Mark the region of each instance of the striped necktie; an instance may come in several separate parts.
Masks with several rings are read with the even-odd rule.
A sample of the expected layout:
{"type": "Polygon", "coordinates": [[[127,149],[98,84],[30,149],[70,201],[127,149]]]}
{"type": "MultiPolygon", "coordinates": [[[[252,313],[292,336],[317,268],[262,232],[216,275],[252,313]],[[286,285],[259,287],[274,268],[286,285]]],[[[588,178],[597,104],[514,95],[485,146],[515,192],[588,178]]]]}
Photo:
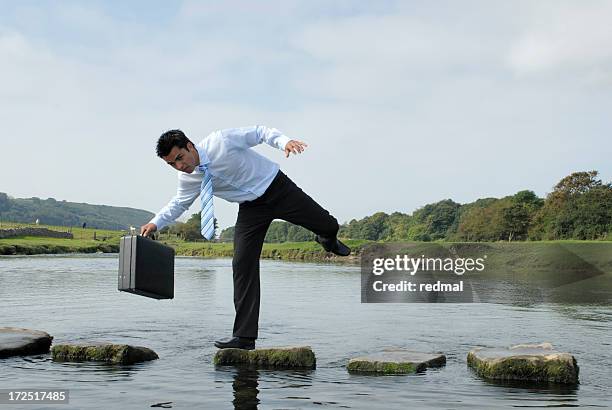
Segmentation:
{"type": "Polygon", "coordinates": [[[201,188],[201,235],[208,240],[213,239],[215,230],[214,225],[213,195],[212,179],[209,170],[206,166],[204,169],[205,173],[202,181],[201,188]]]}

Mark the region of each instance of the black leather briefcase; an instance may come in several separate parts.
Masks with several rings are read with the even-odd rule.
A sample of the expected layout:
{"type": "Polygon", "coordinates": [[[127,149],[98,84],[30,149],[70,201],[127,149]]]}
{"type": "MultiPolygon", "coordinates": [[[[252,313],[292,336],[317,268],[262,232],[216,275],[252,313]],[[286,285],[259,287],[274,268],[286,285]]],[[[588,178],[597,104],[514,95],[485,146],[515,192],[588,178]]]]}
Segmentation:
{"type": "Polygon", "coordinates": [[[158,299],[172,299],[174,295],[174,259],[175,253],[173,248],[139,235],[123,236],[120,241],[118,290],[158,299]]]}

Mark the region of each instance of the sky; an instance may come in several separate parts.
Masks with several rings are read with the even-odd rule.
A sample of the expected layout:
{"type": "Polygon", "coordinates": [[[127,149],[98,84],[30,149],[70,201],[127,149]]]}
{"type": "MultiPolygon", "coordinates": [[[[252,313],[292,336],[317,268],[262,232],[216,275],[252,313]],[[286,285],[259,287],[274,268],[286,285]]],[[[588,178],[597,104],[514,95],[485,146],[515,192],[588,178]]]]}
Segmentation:
{"type": "MultiPolygon", "coordinates": [[[[139,208],[157,212],[176,193],[177,173],[155,155],[155,141],[164,130],[180,128],[195,142],[217,129],[263,124],[310,145],[303,154],[287,159],[281,151],[262,144],[254,149],[281,165],[281,169],[342,223],[381,211],[411,213],[425,204],[449,198],[464,204],[485,197],[502,197],[527,188],[544,197],[561,178],[575,171],[598,170],[604,182],[612,179],[612,1],[312,1],[61,1],[0,1],[0,190],[15,198],[35,197],[139,208]]],[[[234,225],[238,206],[216,198],[215,210],[221,228],[234,225]]],[[[197,211],[198,200],[185,217],[197,211]]]]}

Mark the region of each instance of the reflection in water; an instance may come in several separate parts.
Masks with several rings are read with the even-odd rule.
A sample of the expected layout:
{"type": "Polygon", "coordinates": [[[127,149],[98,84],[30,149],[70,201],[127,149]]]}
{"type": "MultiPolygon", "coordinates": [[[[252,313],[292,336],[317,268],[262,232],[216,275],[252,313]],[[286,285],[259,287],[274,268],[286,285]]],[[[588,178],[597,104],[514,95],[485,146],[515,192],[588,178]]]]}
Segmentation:
{"type": "Polygon", "coordinates": [[[531,381],[511,380],[482,379],[483,382],[492,386],[496,386],[505,389],[507,393],[517,392],[522,393],[528,392],[538,394],[553,394],[561,396],[570,401],[576,400],[576,395],[580,384],[547,383],[545,382],[539,382],[535,383],[531,381]]]}
{"type": "Polygon", "coordinates": [[[592,322],[591,327],[598,327],[605,328],[607,323],[612,322],[612,312],[604,305],[599,306],[597,305],[591,305],[587,311],[583,306],[567,305],[556,304],[551,306],[551,310],[555,311],[571,319],[576,320],[592,322]]]}
{"type": "Polygon", "coordinates": [[[544,247],[534,247],[518,252],[511,247],[487,244],[460,244],[422,243],[416,244],[387,243],[369,245],[363,251],[361,261],[361,302],[372,303],[402,302],[407,303],[492,303],[516,306],[531,306],[544,303],[603,304],[612,304],[612,292],[610,246],[583,251],[580,256],[563,244],[551,244],[544,247]],[[471,264],[471,270],[466,267],[468,258],[473,262],[480,260],[482,270],[474,269],[475,264],[471,264]],[[391,291],[382,291],[383,285],[392,285],[391,291]],[[432,287],[423,291],[423,285],[432,287]]]}
{"type": "Polygon", "coordinates": [[[119,365],[102,362],[92,361],[70,362],[57,360],[53,361],[50,354],[19,357],[14,357],[6,361],[7,365],[14,369],[18,369],[30,372],[37,371],[42,368],[48,369],[51,368],[61,372],[65,377],[69,378],[73,375],[78,377],[78,382],[88,383],[128,382],[134,379],[135,374],[139,368],[146,368],[146,364],[126,365],[119,365]]]}
{"type": "MultiPolygon", "coordinates": [[[[531,407],[579,407],[577,394],[579,388],[579,384],[561,384],[541,382],[535,383],[527,381],[509,380],[483,380],[483,383],[498,388],[496,394],[498,394],[524,401],[529,401],[531,407]]],[[[521,407],[528,407],[524,405],[521,407]]]]}
{"type": "Polygon", "coordinates": [[[150,406],[151,407],[168,408],[172,408],[172,403],[174,402],[160,402],[162,403],[157,403],[150,406]]]}
{"type": "Polygon", "coordinates": [[[234,379],[232,384],[234,397],[233,404],[235,409],[240,409],[244,410],[251,409],[257,409],[260,400],[258,398],[259,372],[256,370],[244,367],[238,367],[234,375],[234,379]]]}

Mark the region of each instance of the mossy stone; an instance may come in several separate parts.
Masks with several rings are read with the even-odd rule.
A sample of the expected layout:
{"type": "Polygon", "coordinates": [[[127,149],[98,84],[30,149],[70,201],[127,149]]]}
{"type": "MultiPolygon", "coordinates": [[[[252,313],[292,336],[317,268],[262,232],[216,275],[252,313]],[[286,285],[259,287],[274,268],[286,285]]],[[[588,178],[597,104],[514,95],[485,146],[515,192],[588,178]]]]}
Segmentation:
{"type": "Polygon", "coordinates": [[[467,364],[480,376],[487,379],[504,380],[515,380],[572,384],[578,383],[579,369],[575,358],[572,354],[556,351],[549,342],[540,344],[524,344],[512,346],[508,348],[475,348],[467,354],[467,364]]]}
{"type": "Polygon", "coordinates": [[[433,354],[413,351],[397,348],[389,348],[377,353],[351,359],[348,363],[347,370],[352,373],[364,373],[390,375],[415,373],[423,371],[430,367],[439,367],[445,365],[446,361],[445,355],[441,354],[433,354]]]}
{"type": "Polygon", "coordinates": [[[257,368],[315,369],[316,365],[316,357],[310,346],[299,346],[295,347],[273,347],[260,349],[248,350],[231,348],[218,350],[214,358],[214,365],[240,365],[257,368]]]}
{"type": "Polygon", "coordinates": [[[152,350],[145,347],[122,344],[98,343],[100,344],[65,344],[53,346],[51,350],[53,361],[60,361],[78,362],[82,361],[97,361],[115,364],[131,364],[158,359],[158,355],[152,350]]]}
{"type": "Polygon", "coordinates": [[[0,327],[0,358],[4,358],[14,356],[19,356],[48,353],[52,342],[53,337],[43,331],[11,327],[0,327]]]}

